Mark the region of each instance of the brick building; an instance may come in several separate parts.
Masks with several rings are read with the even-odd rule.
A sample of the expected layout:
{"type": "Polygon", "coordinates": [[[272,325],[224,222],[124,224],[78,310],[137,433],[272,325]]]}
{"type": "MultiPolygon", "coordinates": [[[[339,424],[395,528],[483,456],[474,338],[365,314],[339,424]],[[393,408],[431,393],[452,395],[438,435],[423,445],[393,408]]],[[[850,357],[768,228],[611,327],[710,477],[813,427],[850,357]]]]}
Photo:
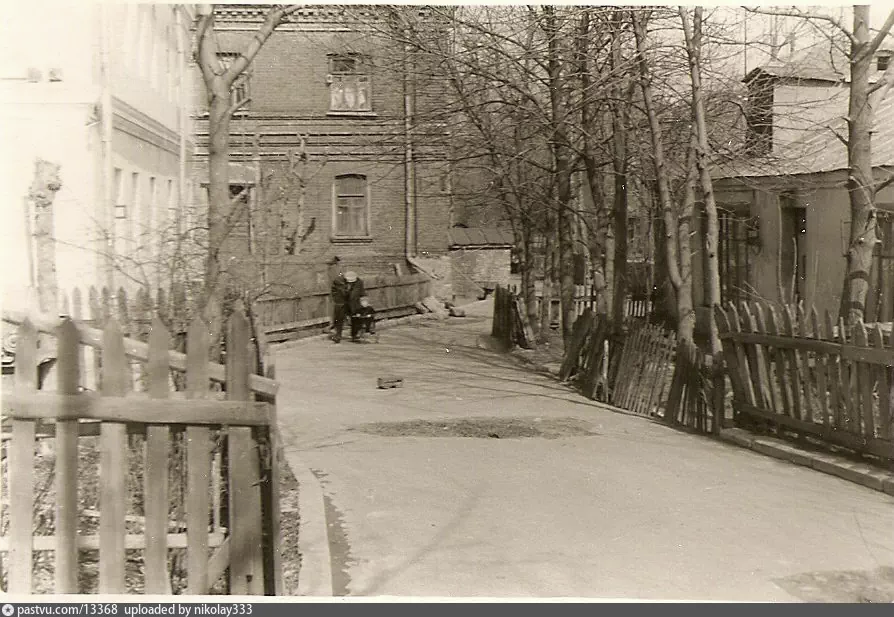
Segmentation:
{"type": "MultiPolygon", "coordinates": [[[[345,265],[366,277],[418,270],[436,274],[443,285],[449,285],[448,239],[450,196],[445,131],[430,112],[438,98],[438,81],[426,58],[407,54],[388,34],[388,7],[309,6],[294,14],[273,33],[235,87],[234,97],[251,99],[235,116],[231,130],[230,173],[231,191],[234,195],[244,188],[244,214],[228,236],[226,251],[230,271],[250,280],[262,278],[282,294],[326,281],[326,262],[337,254],[345,265]]],[[[267,7],[256,5],[218,5],[214,26],[223,64],[244,48],[262,21],[267,7]]],[[[202,199],[207,181],[207,159],[203,143],[207,138],[207,124],[199,114],[196,174],[197,199],[202,199]]],[[[420,20],[419,9],[412,9],[414,19],[420,20]]]]}

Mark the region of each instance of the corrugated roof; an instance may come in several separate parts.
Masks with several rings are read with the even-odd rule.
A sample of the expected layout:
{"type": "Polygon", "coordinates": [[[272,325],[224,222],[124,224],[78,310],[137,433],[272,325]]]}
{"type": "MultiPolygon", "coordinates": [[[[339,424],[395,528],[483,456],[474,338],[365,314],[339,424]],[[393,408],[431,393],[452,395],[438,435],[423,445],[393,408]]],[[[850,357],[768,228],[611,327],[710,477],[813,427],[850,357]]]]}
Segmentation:
{"type": "Polygon", "coordinates": [[[455,227],[450,229],[448,233],[450,247],[510,247],[514,245],[514,239],[511,232],[494,228],[469,228],[455,227]]]}
{"type": "MultiPolygon", "coordinates": [[[[822,129],[788,145],[770,159],[757,159],[741,165],[721,166],[713,175],[715,179],[741,177],[778,176],[829,172],[848,168],[846,145],[841,142],[832,129],[842,136],[847,136],[847,127],[844,116],[847,112],[846,108],[841,111],[841,116],[830,128],[822,129]]],[[[876,107],[872,137],[872,154],[873,166],[894,166],[894,88],[876,107]]]]}

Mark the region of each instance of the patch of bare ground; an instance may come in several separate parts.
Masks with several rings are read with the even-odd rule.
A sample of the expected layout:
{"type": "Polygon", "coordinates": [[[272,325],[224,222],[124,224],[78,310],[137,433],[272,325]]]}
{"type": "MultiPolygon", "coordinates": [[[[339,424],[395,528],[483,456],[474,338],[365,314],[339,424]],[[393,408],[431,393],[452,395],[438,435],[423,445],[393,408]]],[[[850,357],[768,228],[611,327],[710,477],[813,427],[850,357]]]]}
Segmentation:
{"type": "Polygon", "coordinates": [[[528,364],[532,364],[538,366],[560,366],[562,362],[564,353],[564,345],[562,335],[560,331],[551,329],[545,338],[538,339],[535,349],[526,350],[516,347],[511,352],[514,357],[528,364]]]}
{"type": "Polygon", "coordinates": [[[518,439],[519,438],[541,438],[550,439],[598,435],[588,422],[572,417],[558,418],[520,417],[510,418],[476,417],[472,418],[438,420],[416,420],[401,422],[373,423],[358,426],[353,429],[380,436],[393,437],[449,437],[518,439]]]}

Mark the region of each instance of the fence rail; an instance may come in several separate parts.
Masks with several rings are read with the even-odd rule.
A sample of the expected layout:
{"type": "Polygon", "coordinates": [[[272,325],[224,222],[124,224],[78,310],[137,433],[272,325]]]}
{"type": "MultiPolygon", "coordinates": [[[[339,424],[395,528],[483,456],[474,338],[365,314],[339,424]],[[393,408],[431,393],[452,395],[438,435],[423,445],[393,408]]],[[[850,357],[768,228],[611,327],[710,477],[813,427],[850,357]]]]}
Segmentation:
{"type": "Polygon", "coordinates": [[[821,321],[815,307],[808,313],[803,308],[785,307],[779,310],[775,306],[756,303],[742,303],[738,309],[732,304],[726,310],[716,307],[715,313],[724,348],[724,354],[734,392],[733,406],[737,417],[816,437],[828,443],[894,461],[894,345],[879,324],[867,328],[862,322],[851,328],[836,324],[828,312],[821,321]]]}
{"type": "Polygon", "coordinates": [[[250,326],[242,310],[237,308],[228,320],[227,348],[245,353],[228,353],[226,366],[208,362],[209,337],[207,325],[197,318],[189,326],[186,355],[169,350],[171,336],[158,314],[153,317],[147,343],[124,337],[117,319],[110,319],[102,331],[67,318],[4,312],[4,322],[17,326],[15,388],[3,396],[5,471],[0,476],[8,486],[7,531],[0,539],[0,550],[5,551],[8,592],[33,593],[38,552],[53,551],[52,583],[42,588],[63,594],[84,592],[84,564],[92,559],[83,552],[99,550],[97,592],[110,594],[131,592],[208,594],[215,587],[236,594],[275,594],[283,591],[279,558],[279,443],[275,412],[276,381],[251,374],[250,326]],[[38,387],[38,339],[54,338],[56,383],[38,387]],[[135,585],[128,576],[131,550],[140,552],[142,578],[135,585]],[[50,464],[35,452],[38,442],[51,449],[50,464]],[[37,480],[55,492],[51,504],[37,485],[37,480]],[[183,374],[183,390],[177,392],[175,374],[183,374]],[[140,361],[135,375],[128,358],[140,361]],[[92,500],[99,508],[84,507],[84,500],[92,500]],[[211,390],[216,381],[224,392],[211,390]]]}

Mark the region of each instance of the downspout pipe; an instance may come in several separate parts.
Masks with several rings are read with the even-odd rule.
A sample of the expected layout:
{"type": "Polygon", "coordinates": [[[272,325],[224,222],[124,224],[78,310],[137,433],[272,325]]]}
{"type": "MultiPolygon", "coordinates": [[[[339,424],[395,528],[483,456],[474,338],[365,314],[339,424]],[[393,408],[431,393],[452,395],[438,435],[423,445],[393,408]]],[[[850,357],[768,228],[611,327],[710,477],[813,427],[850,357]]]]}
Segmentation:
{"type": "MultiPolygon", "coordinates": [[[[413,139],[412,132],[414,115],[412,93],[413,85],[411,77],[412,64],[410,56],[411,49],[409,44],[405,44],[404,49],[403,85],[404,93],[404,129],[405,151],[404,163],[405,173],[405,257],[412,263],[412,258],[416,256],[417,247],[416,236],[415,168],[413,139]]],[[[404,33],[408,41],[409,31],[405,28],[404,33]]]]}
{"type": "MultiPolygon", "coordinates": [[[[418,244],[418,234],[415,155],[414,151],[413,130],[415,115],[415,83],[414,72],[415,68],[412,58],[410,44],[406,43],[404,47],[403,86],[404,90],[404,128],[405,150],[404,164],[405,168],[405,258],[408,263],[432,279],[441,278],[429,268],[421,264],[417,258],[418,244]]],[[[409,29],[404,30],[405,39],[409,41],[409,29]]]]}

